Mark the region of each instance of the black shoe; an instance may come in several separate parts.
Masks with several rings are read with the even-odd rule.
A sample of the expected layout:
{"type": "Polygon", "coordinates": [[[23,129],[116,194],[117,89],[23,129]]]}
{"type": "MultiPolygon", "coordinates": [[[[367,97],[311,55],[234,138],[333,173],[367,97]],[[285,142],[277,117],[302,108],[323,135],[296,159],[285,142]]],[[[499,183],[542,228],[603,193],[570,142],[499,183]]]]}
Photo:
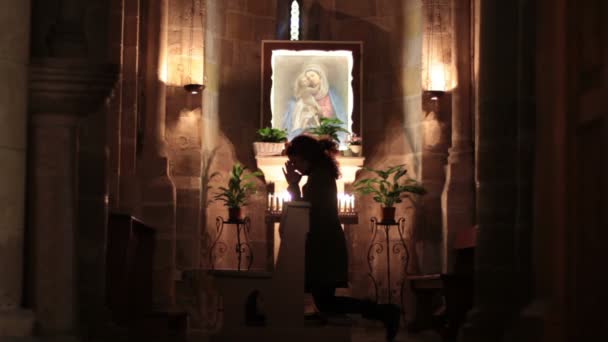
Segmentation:
{"type": "Polygon", "coordinates": [[[261,295],[259,291],[255,290],[247,297],[245,309],[245,319],[246,325],[255,326],[264,326],[266,323],[266,317],[262,310],[261,306],[262,300],[261,295]]]}
{"type": "Polygon", "coordinates": [[[393,304],[376,304],[370,301],[364,301],[362,314],[363,318],[377,320],[383,322],[385,328],[387,341],[393,341],[397,334],[399,329],[401,311],[399,307],[393,304]]]}
{"type": "Polygon", "coordinates": [[[399,307],[393,304],[380,304],[378,309],[382,312],[382,321],[385,327],[386,333],[386,341],[393,341],[397,334],[399,330],[401,311],[399,307]]]}

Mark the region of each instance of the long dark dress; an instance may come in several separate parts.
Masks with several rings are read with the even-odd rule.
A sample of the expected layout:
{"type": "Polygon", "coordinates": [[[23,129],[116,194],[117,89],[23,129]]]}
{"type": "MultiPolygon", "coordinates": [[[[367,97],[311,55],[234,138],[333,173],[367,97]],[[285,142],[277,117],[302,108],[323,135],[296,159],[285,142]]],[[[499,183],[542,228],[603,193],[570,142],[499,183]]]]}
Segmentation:
{"type": "MultiPolygon", "coordinates": [[[[305,276],[307,292],[311,292],[316,306],[321,313],[337,314],[360,313],[364,318],[379,320],[385,324],[387,340],[393,340],[399,328],[400,316],[400,310],[397,306],[390,304],[377,304],[371,301],[347,297],[335,296],[336,287],[347,286],[348,276],[347,252],[344,234],[341,228],[338,215],[336,182],[329,169],[317,166],[310,171],[307,184],[303,188],[303,199],[311,203],[310,214],[310,227],[306,242],[305,253],[305,276]]],[[[290,185],[289,190],[295,197],[299,197],[299,187],[290,185]]]]}
{"type": "MultiPolygon", "coordinates": [[[[331,174],[331,169],[320,166],[317,166],[310,171],[307,184],[303,188],[303,199],[310,202],[310,227],[306,242],[305,270],[306,290],[311,293],[316,306],[320,312],[328,314],[337,314],[360,313],[364,318],[379,320],[385,324],[387,340],[392,340],[398,331],[400,319],[400,310],[397,306],[390,304],[377,304],[372,301],[334,295],[337,287],[347,286],[348,276],[347,252],[344,234],[339,221],[337,202],[337,188],[335,179],[331,174]]],[[[289,190],[294,195],[299,197],[299,188],[290,186],[289,190]]]]}
{"type": "MultiPolygon", "coordinates": [[[[348,280],[348,269],[347,252],[345,239],[338,215],[336,180],[328,169],[318,165],[310,171],[307,183],[302,187],[303,199],[311,204],[310,213],[310,227],[305,246],[305,270],[306,289],[309,293],[313,287],[346,287],[348,280]]],[[[298,189],[289,189],[298,195],[298,189]]]]}

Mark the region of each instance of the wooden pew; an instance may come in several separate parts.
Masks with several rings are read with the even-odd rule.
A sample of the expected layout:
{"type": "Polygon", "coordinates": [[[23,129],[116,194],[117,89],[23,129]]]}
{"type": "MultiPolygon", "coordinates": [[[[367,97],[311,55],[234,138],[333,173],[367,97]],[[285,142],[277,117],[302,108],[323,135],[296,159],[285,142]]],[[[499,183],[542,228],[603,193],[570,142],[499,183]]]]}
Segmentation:
{"type": "Polygon", "coordinates": [[[442,330],[442,335],[445,341],[456,341],[458,332],[465,320],[467,312],[471,310],[473,306],[474,286],[474,276],[475,250],[477,234],[477,227],[472,227],[460,231],[456,234],[454,242],[454,249],[456,254],[453,273],[441,274],[443,286],[443,295],[445,299],[445,325],[442,330]]]}
{"type": "Polygon", "coordinates": [[[455,255],[454,272],[445,274],[412,275],[407,278],[416,297],[416,310],[415,319],[408,326],[408,331],[417,332],[428,329],[438,330],[447,342],[455,339],[458,331],[464,321],[467,312],[472,308],[473,298],[474,255],[477,231],[475,226],[461,231],[456,234],[453,246],[455,255]],[[443,307],[439,307],[439,301],[443,301],[443,307]]]}
{"type": "Polygon", "coordinates": [[[128,326],[134,318],[152,310],[153,262],[153,258],[155,247],[155,230],[130,215],[113,213],[109,215],[108,226],[108,242],[106,254],[106,303],[111,312],[113,321],[121,325],[128,326]]]}
{"type": "Polygon", "coordinates": [[[174,342],[185,341],[188,327],[188,317],[185,312],[177,311],[158,311],[153,308],[154,262],[156,232],[154,228],[127,214],[111,213],[108,219],[108,242],[106,254],[106,304],[111,314],[112,321],[125,330],[130,341],[169,341],[174,342]]]}

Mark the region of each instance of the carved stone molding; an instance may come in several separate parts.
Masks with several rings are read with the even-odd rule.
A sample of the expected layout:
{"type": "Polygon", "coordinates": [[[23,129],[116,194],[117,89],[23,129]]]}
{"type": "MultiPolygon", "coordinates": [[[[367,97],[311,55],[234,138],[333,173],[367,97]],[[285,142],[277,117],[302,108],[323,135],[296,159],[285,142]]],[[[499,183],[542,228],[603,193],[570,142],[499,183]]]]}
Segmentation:
{"type": "Polygon", "coordinates": [[[93,64],[80,60],[48,59],[39,59],[31,61],[30,68],[30,80],[29,84],[30,106],[29,111],[35,116],[39,114],[60,114],[66,116],[74,115],[79,117],[95,111],[108,98],[117,79],[118,71],[117,66],[109,64],[93,64]]]}

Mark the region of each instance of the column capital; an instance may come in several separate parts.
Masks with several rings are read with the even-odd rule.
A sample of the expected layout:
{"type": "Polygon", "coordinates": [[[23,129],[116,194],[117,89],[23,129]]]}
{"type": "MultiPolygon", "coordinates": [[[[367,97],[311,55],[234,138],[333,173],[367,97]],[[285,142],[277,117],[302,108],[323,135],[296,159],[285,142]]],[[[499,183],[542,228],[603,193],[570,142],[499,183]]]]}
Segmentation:
{"type": "Polygon", "coordinates": [[[45,58],[31,60],[29,71],[29,84],[30,106],[29,111],[35,116],[59,114],[65,118],[71,117],[76,120],[94,111],[109,97],[117,79],[118,71],[117,66],[110,64],[94,64],[81,60],[73,60],[45,58]]]}

